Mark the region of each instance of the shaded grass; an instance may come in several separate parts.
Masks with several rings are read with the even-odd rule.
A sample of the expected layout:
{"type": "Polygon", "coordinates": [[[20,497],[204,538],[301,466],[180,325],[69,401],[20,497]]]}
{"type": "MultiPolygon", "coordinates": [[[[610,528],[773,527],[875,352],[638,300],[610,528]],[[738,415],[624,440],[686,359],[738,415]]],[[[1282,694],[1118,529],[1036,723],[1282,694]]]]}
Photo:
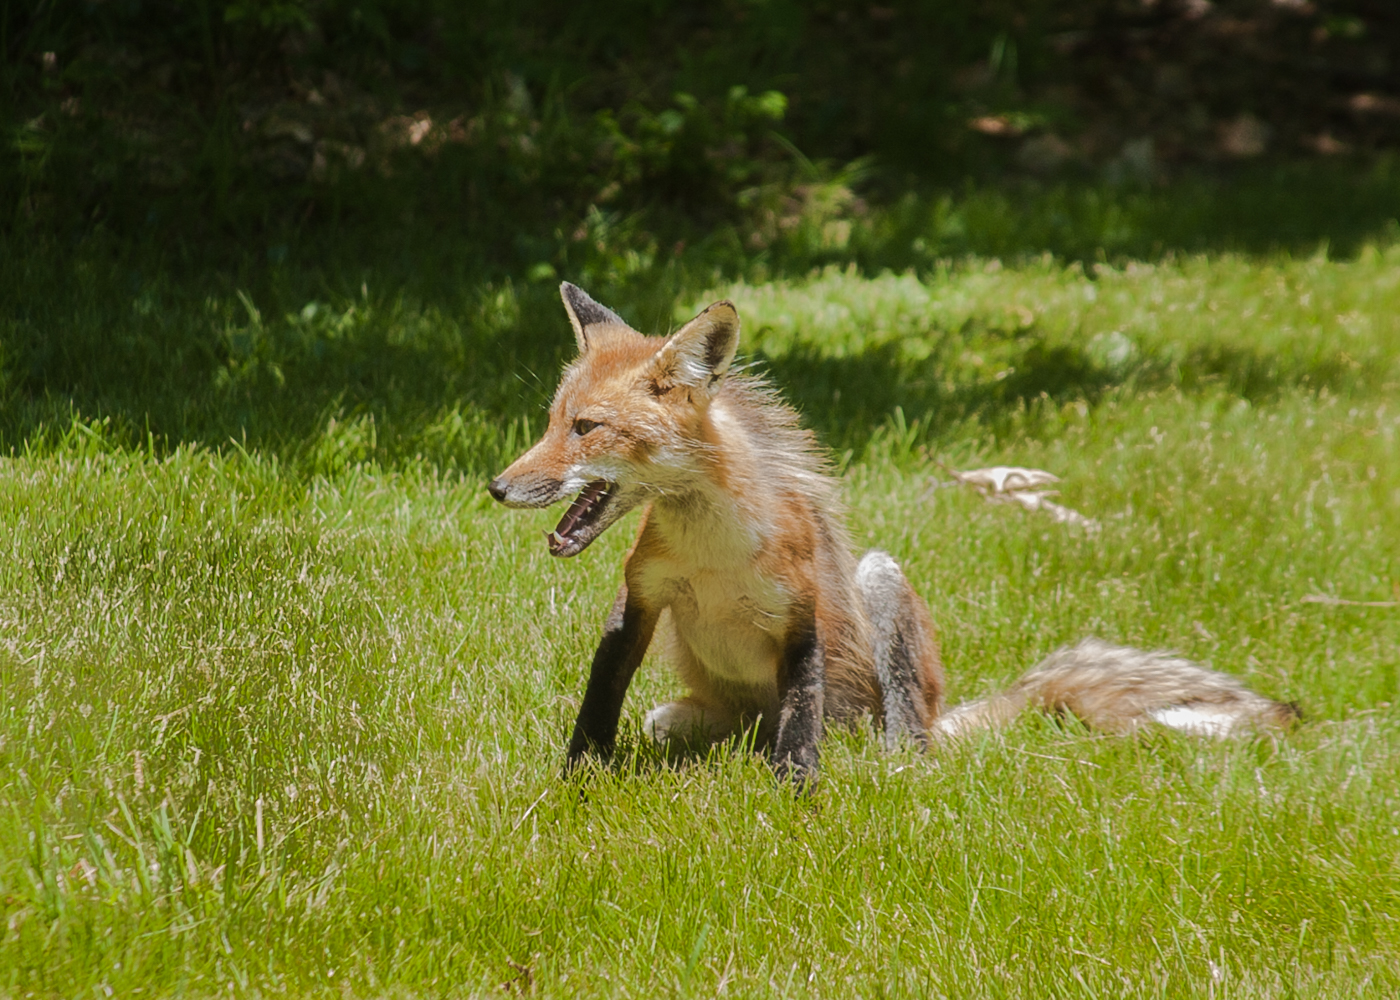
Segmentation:
{"type": "Polygon", "coordinates": [[[1156,183],[1026,180],[1001,184],[967,184],[962,190],[901,196],[852,233],[852,247],[864,267],[903,267],[944,256],[979,255],[1009,257],[1042,250],[1083,262],[1126,257],[1147,261],[1168,254],[1212,252],[1310,254],[1320,247],[1338,258],[1352,257],[1370,243],[1394,238],[1400,214],[1400,179],[1394,159],[1386,154],[1364,165],[1299,162],[1184,172],[1156,183]]]}
{"type": "Polygon", "coordinates": [[[1256,404],[1299,390],[1388,392],[1400,387],[1392,343],[1400,333],[1400,279],[1395,252],[1372,249],[1348,264],[1331,264],[1322,259],[1185,258],[1155,264],[1066,266],[1048,257],[1008,270],[997,260],[940,267],[925,278],[887,273],[868,281],[853,270],[828,269],[819,276],[754,285],[742,282],[719,287],[678,307],[673,317],[679,322],[715,297],[726,296],[742,304],[748,347],[834,447],[861,450],[871,431],[896,409],[921,425],[910,436],[925,442],[967,433],[969,421],[994,433],[1016,421],[1028,404],[1096,401],[1115,391],[1222,391],[1256,404]]]}
{"type": "MultiPolygon", "coordinates": [[[[486,281],[432,256],[418,270],[352,265],[346,256],[282,266],[187,272],[186,265],[134,249],[93,244],[61,262],[55,250],[4,256],[0,332],[0,446],[66,432],[73,414],[106,421],[110,440],[163,453],[185,442],[223,448],[232,440],[271,453],[300,473],[330,473],[362,461],[398,469],[419,461],[479,476],[496,468],[537,429],[571,342],[561,327],[555,282],[486,281]]],[[[947,262],[867,281],[854,270],[825,269],[818,277],[714,282],[715,272],[688,258],[629,277],[585,262],[573,274],[641,329],[662,332],[723,293],[742,303],[748,356],[771,373],[830,445],[859,457],[872,431],[897,409],[924,434],[974,419],[992,428],[1037,398],[1093,401],[1114,388],[1195,390],[1217,384],[1256,403],[1294,387],[1376,391],[1400,378],[1387,347],[1400,314],[1393,246],[1368,245],[1350,262],[1325,258],[1168,257],[1156,263],[1065,264],[1045,255],[1001,273],[999,260],[947,262]]]]}
{"type": "MultiPolygon", "coordinates": [[[[113,404],[111,422],[69,418],[0,465],[0,993],[431,995],[1048,996],[1350,996],[1396,992],[1400,758],[1400,615],[1393,609],[1300,604],[1307,593],[1389,601],[1400,587],[1394,258],[1378,252],[1348,263],[1192,259],[1090,273],[1042,262],[998,270],[976,262],[916,279],[828,273],[786,284],[723,286],[745,314],[748,345],[847,459],[847,499],[858,544],[880,544],[903,562],[942,629],[954,701],[999,687],[1056,645],[1087,635],[1181,650],[1302,706],[1311,721],[1286,740],[1112,739],[1035,720],[931,758],[879,752],[869,732],[835,733],[825,746],[823,784],[812,801],[796,801],[741,747],[664,761],[637,732],[644,708],[676,692],[661,662],[648,659],[627,702],[619,760],[576,783],[561,778],[562,748],[632,522],[606,534],[578,561],[551,560],[539,537],[553,516],[491,509],[476,477],[518,445],[496,421],[547,391],[489,385],[509,363],[462,350],[460,384],[481,395],[482,442],[445,457],[383,442],[424,439],[432,408],[393,410],[384,381],[334,427],[298,415],[313,377],[288,362],[285,387],[248,397],[271,429],[243,446],[212,451],[220,410],[202,410],[209,430],[142,440],[113,404]],[[1063,500],[1104,523],[1094,539],[954,490],[928,490],[940,458],[957,467],[999,463],[1048,467],[1065,478],[1063,500]],[[1006,368],[1062,374],[1066,388],[1002,395],[1006,368]],[[377,439],[318,460],[373,416],[377,439]],[[842,399],[812,383],[823,363],[842,399]]],[[[422,343],[467,343],[451,316],[408,304],[373,337],[351,328],[347,350],[374,353],[420,323],[422,343]]],[[[512,320],[525,354],[569,335],[555,315],[542,330],[512,320]]],[[[435,346],[419,370],[385,359],[373,379],[447,365],[435,346]]],[[[145,330],[136,311],[110,329],[145,330]]]]}

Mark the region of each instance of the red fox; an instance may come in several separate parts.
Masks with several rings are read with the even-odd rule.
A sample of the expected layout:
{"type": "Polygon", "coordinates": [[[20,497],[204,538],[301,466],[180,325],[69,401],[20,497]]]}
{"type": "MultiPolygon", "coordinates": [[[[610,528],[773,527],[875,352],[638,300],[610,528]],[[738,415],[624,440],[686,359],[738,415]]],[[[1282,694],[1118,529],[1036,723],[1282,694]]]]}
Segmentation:
{"type": "Polygon", "coordinates": [[[611,753],[627,688],[664,615],[671,657],[690,694],[647,713],[643,728],[658,741],[723,738],[753,723],[778,775],[804,785],[816,777],[823,727],[873,716],[889,747],[906,740],[921,746],[1006,721],[1027,707],[1074,714],[1093,726],[1123,732],[1151,722],[1195,732],[1222,733],[1244,726],[1286,725],[1297,711],[1247,690],[1234,679],[1166,654],[1142,652],[1091,640],[1053,654],[1002,695],[944,712],[944,673],[931,615],[891,556],[876,550],[854,559],[832,475],[812,433],[762,379],[732,371],[740,330],[739,316],[731,301],[717,301],[669,337],[647,337],[567,281],[560,290],[580,353],[561,378],[543,437],[488,486],[492,497],[510,507],[544,507],[575,497],[546,542],[554,556],[574,557],[632,508],[644,507],[638,534],[624,562],[624,580],[605,623],[567,753],[571,766],[588,753],[611,753]]]}

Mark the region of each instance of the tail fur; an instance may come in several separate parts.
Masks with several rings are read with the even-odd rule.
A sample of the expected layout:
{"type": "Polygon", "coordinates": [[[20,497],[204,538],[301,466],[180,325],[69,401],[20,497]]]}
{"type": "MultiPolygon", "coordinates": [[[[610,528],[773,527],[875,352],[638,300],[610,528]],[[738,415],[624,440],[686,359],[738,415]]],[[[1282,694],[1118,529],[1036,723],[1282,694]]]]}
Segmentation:
{"type": "Polygon", "coordinates": [[[977,730],[1004,726],[1029,707],[1057,715],[1069,713],[1091,726],[1109,732],[1126,734],[1153,723],[1196,735],[1223,736],[1250,729],[1285,728],[1301,719],[1297,706],[1274,701],[1249,690],[1239,680],[1169,653],[1144,651],[1087,638],[1075,646],[1058,649],[1002,693],[956,707],[934,721],[933,734],[956,738],[977,730]]]}

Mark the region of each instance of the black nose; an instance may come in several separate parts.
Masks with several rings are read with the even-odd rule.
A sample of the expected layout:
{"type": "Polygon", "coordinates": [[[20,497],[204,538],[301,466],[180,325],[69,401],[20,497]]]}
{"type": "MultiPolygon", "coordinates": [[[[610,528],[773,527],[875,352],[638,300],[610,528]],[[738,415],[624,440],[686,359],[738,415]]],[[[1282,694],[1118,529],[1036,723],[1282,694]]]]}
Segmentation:
{"type": "Polygon", "coordinates": [[[487,488],[492,497],[498,501],[504,501],[507,493],[507,483],[501,478],[497,478],[489,483],[487,488]]]}

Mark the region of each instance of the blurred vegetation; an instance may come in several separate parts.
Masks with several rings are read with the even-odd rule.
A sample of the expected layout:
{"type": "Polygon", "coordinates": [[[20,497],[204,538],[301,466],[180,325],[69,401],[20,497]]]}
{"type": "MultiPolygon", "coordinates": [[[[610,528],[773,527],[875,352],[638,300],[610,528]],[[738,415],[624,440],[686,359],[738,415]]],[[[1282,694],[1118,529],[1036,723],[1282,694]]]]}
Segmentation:
{"type": "MultiPolygon", "coordinates": [[[[363,224],[365,233],[407,227],[464,237],[462,251],[486,269],[574,268],[577,246],[605,234],[647,257],[704,239],[730,243],[728,257],[783,249],[795,230],[814,229],[827,249],[844,250],[850,223],[914,190],[936,211],[936,192],[1036,180],[1039,186],[1153,185],[1209,168],[1228,179],[1239,164],[1340,159],[1348,172],[1400,142],[1400,10],[1388,0],[913,0],[908,2],[620,0],[611,4],[347,0],[33,0],[5,5],[0,108],[10,137],[0,171],[3,210],[15,232],[151,234],[188,243],[363,224]]],[[[1189,236],[1220,237],[1229,223],[1196,218],[1162,233],[1174,245],[1189,236]]],[[[1033,228],[1015,235],[1020,249],[1084,252],[1033,228]]],[[[1286,224],[1265,239],[1293,239],[1286,224]]]]}
{"type": "MultiPolygon", "coordinates": [[[[1206,251],[1342,257],[1395,243],[1400,212],[1400,8],[1386,0],[952,0],[898,3],[623,0],[610,4],[346,0],[25,0],[0,10],[0,384],[0,440],[10,449],[73,416],[109,421],[126,442],[247,441],[301,462],[331,425],[344,449],[310,464],[429,453],[452,467],[476,467],[529,429],[499,430],[546,395],[566,349],[553,287],[560,277],[581,283],[644,329],[662,330],[675,320],[674,303],[735,280],[755,284],[833,266],[937,276],[963,258],[1054,258],[1094,266],[1206,251]]],[[[909,407],[909,419],[958,416],[920,394],[884,402],[909,407]]],[[[1010,408],[1046,389],[1020,377],[997,387],[1010,408]]],[[[839,378],[767,357],[782,382],[839,378]]],[[[860,439],[844,416],[822,431],[860,439]]],[[[1045,377],[1082,387],[1093,382],[1063,371],[1045,377]]]]}

